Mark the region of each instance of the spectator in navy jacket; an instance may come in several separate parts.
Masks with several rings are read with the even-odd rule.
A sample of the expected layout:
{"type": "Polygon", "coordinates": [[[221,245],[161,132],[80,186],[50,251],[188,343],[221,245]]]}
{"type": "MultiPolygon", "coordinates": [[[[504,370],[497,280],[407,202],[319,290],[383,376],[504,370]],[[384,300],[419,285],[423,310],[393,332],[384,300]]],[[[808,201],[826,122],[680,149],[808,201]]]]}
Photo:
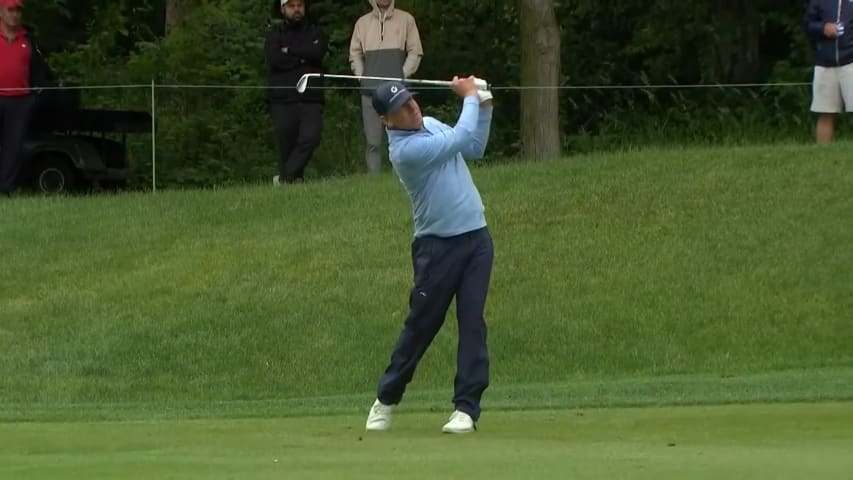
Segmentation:
{"type": "Polygon", "coordinates": [[[811,110],[819,115],[816,130],[817,143],[828,143],[833,139],[836,114],[842,113],[842,104],[846,112],[853,112],[853,33],[850,29],[853,21],[853,0],[809,0],[803,20],[804,26],[810,37],[816,41],[816,51],[811,110]]]}

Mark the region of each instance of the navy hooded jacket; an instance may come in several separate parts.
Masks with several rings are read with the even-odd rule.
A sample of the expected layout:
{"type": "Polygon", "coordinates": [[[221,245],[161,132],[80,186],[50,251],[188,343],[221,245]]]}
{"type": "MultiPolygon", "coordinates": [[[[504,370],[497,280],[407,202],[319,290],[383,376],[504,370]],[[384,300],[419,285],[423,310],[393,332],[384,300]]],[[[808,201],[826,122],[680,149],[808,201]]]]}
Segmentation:
{"type": "Polygon", "coordinates": [[[803,20],[804,26],[810,37],[816,41],[816,53],[815,64],[824,67],[837,67],[853,63],[853,0],[809,0],[803,20]],[[824,27],[826,23],[837,23],[844,22],[845,30],[844,34],[837,38],[829,38],[824,35],[824,27]]]}

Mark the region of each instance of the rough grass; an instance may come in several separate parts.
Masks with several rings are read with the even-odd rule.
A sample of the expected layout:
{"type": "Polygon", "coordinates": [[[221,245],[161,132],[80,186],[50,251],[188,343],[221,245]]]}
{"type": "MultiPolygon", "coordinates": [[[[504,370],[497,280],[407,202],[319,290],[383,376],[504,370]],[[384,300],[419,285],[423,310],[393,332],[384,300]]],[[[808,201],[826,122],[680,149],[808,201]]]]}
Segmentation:
{"type": "MultiPolygon", "coordinates": [[[[383,175],[274,190],[271,186],[62,199],[21,198],[0,203],[0,404],[6,418],[35,420],[56,412],[104,415],[102,405],[130,413],[191,405],[209,415],[241,404],[287,402],[341,395],[335,411],[349,412],[352,398],[369,401],[405,315],[410,276],[411,218],[406,196],[395,178],[383,175]]],[[[848,143],[826,148],[779,145],[733,149],[666,150],[580,157],[548,164],[510,165],[474,169],[496,246],[496,262],[487,311],[495,403],[513,404],[501,393],[531,385],[616,385],[637,377],[652,393],[667,378],[738,378],[797,370],[773,383],[776,394],[753,395],[744,381],[743,400],[851,398],[850,390],[832,380],[851,377],[853,333],[853,156],[848,143]],[[797,376],[827,381],[798,394],[784,394],[797,376]]],[[[424,392],[422,407],[448,406],[455,363],[455,322],[452,308],[447,323],[416,374],[412,392],[424,392]]],[[[722,395],[710,379],[687,397],[737,401],[738,394],[722,395]]],[[[651,398],[625,395],[616,404],[645,403],[651,398]]],[[[560,401],[532,401],[531,405],[559,407],[560,401]]],[[[609,404],[592,391],[590,403],[609,404]]]]}

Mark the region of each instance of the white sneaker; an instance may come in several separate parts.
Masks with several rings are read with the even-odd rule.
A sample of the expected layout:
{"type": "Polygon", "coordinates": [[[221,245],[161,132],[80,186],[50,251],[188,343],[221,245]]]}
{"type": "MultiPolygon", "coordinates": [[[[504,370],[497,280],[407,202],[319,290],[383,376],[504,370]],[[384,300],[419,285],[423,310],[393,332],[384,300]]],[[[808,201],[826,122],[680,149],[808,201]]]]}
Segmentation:
{"type": "Polygon", "coordinates": [[[451,416],[448,423],[445,424],[442,430],[445,433],[452,433],[456,434],[465,433],[471,433],[476,431],[476,425],[473,419],[466,413],[456,410],[451,416]]]}
{"type": "Polygon", "coordinates": [[[366,424],[366,431],[387,431],[391,425],[391,415],[393,408],[393,406],[383,404],[377,399],[371,408],[366,424]]]}
{"type": "Polygon", "coordinates": [[[279,175],[275,175],[273,178],[273,185],[278,186],[280,185],[280,177],[279,175]]]}

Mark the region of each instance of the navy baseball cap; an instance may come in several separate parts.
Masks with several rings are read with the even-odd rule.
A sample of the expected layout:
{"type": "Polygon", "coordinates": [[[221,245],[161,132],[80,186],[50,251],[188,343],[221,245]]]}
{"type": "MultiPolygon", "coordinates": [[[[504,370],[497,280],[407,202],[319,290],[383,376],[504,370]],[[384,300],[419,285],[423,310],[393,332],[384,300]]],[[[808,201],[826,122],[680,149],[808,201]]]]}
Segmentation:
{"type": "Polygon", "coordinates": [[[372,98],[372,104],[375,111],[381,116],[393,113],[407,103],[415,94],[409,91],[404,84],[398,81],[390,81],[380,85],[373,91],[372,98]]]}

